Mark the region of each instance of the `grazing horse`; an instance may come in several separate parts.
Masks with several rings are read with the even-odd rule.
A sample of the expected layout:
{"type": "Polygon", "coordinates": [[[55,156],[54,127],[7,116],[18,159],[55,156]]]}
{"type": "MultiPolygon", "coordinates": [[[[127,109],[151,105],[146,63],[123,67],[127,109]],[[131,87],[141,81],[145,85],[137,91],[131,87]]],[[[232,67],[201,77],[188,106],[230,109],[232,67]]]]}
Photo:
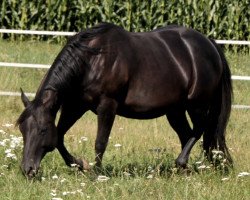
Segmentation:
{"type": "Polygon", "coordinates": [[[97,115],[98,121],[97,137],[95,142],[96,166],[101,168],[101,162],[106,148],[113,123],[116,115],[137,119],[150,119],[166,115],[170,124],[178,135],[181,143],[182,150],[176,161],[177,166],[185,167],[188,161],[189,155],[194,144],[203,136],[203,147],[208,157],[211,156],[211,149],[218,149],[223,151],[228,161],[232,162],[225,140],[225,130],[230,115],[232,94],[231,73],[223,53],[214,41],[207,38],[197,31],[180,26],[168,26],[148,32],[136,33],[131,33],[118,26],[108,23],[103,23],[72,36],[59,54],[43,79],[33,101],[29,100],[21,90],[21,96],[25,109],[17,121],[24,140],[23,158],[21,168],[28,177],[33,177],[39,169],[40,163],[46,153],[57,148],[68,166],[76,164],[82,169],[88,169],[88,164],[85,160],[77,159],[70,154],[64,144],[64,135],[69,129],[86,111],[91,110],[97,115]],[[56,127],[55,118],[60,108],[62,113],[56,127]],[[186,117],[186,111],[190,117],[192,124],[192,129],[186,117]]]}

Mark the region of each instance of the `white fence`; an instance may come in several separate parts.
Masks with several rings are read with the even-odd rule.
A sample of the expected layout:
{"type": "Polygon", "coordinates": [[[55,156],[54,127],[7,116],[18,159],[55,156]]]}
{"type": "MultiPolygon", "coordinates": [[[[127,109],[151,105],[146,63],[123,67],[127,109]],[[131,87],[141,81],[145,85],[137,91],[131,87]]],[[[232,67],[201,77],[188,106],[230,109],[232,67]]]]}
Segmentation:
{"type": "MultiPolygon", "coordinates": [[[[0,29],[0,33],[19,34],[39,35],[43,35],[60,36],[71,36],[76,34],[76,32],[68,32],[48,31],[42,31],[24,30],[20,30],[4,29],[0,29]]],[[[38,64],[20,63],[16,63],[0,62],[0,67],[7,67],[26,68],[40,68],[49,69],[51,65],[38,64]]],[[[222,44],[241,45],[250,45],[250,41],[246,41],[228,40],[215,40],[218,44],[222,44]]],[[[0,91],[0,96],[20,96],[20,93],[18,92],[0,91]]],[[[232,80],[250,81],[250,76],[244,76],[232,75],[232,80]]],[[[250,105],[233,105],[233,108],[242,109],[250,109],[250,105]]],[[[28,96],[34,97],[36,95],[33,93],[27,93],[27,97],[28,96]]]]}
{"type": "MultiPolygon", "coordinates": [[[[0,33],[16,34],[20,34],[37,35],[43,35],[60,36],[71,36],[76,34],[76,32],[68,32],[50,31],[44,31],[26,30],[22,30],[4,29],[0,29],[0,33]]],[[[219,44],[224,44],[241,45],[250,45],[250,41],[246,41],[230,40],[217,40],[215,41],[219,44]]]]}

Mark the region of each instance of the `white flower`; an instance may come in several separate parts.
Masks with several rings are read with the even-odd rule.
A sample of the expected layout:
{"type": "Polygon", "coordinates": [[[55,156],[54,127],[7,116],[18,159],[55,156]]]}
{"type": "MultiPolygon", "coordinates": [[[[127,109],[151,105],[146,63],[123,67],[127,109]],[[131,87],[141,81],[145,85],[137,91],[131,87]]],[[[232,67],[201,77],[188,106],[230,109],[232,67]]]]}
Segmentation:
{"type": "Polygon", "coordinates": [[[15,154],[11,153],[12,150],[11,149],[7,149],[6,151],[5,149],[6,157],[8,158],[15,159],[16,161],[17,158],[15,154]]]}
{"type": "Polygon", "coordinates": [[[5,150],[5,152],[6,154],[11,153],[12,150],[10,149],[9,149],[5,150]]]}
{"type": "Polygon", "coordinates": [[[0,130],[0,133],[5,134],[6,134],[6,132],[2,130],[0,130]]]}
{"type": "Polygon", "coordinates": [[[222,181],[226,181],[230,179],[227,177],[221,179],[222,181]]]}
{"type": "Polygon", "coordinates": [[[250,173],[246,172],[240,172],[238,175],[238,177],[249,176],[250,174],[250,173]]]}
{"type": "Polygon", "coordinates": [[[202,165],[197,168],[199,169],[204,169],[208,166],[204,165],[202,165]]]}
{"type": "Polygon", "coordinates": [[[88,141],[88,138],[86,137],[81,137],[79,141],[79,143],[86,142],[88,141]]]}
{"type": "Polygon", "coordinates": [[[5,124],[1,125],[5,127],[9,127],[13,126],[13,124],[7,123],[5,124]]]}
{"type": "Polygon", "coordinates": [[[69,192],[63,192],[62,195],[65,196],[69,194],[69,192]]]}
{"type": "Polygon", "coordinates": [[[120,144],[115,144],[114,147],[119,148],[123,145],[120,144]]]}
{"type": "Polygon", "coordinates": [[[105,182],[109,180],[110,178],[106,176],[99,175],[97,178],[97,181],[100,182],[105,182]]]}
{"type": "Polygon", "coordinates": [[[6,143],[4,141],[0,141],[0,146],[1,146],[5,147],[6,145],[6,143]]]}
{"type": "Polygon", "coordinates": [[[62,183],[66,181],[66,179],[64,177],[60,182],[62,183]]]}
{"type": "Polygon", "coordinates": [[[46,178],[45,177],[41,177],[41,180],[44,181],[45,181],[46,178]]]}
{"type": "Polygon", "coordinates": [[[83,188],[86,184],[82,182],[81,184],[80,182],[80,184],[83,188]]]}
{"type": "Polygon", "coordinates": [[[151,174],[147,176],[147,179],[152,179],[153,177],[153,175],[151,174]]]}
{"type": "Polygon", "coordinates": [[[53,192],[49,193],[52,195],[50,196],[56,196],[57,194],[53,192]]]}
{"type": "Polygon", "coordinates": [[[83,193],[82,190],[83,189],[78,189],[77,192],[81,194],[83,193]]]}
{"type": "Polygon", "coordinates": [[[131,174],[127,172],[123,172],[124,175],[127,176],[131,176],[131,174]]]}
{"type": "Polygon", "coordinates": [[[8,158],[14,159],[17,160],[17,159],[16,155],[11,153],[7,153],[6,156],[8,158]]]}
{"type": "Polygon", "coordinates": [[[50,200],[64,200],[61,198],[55,197],[50,200]]]}
{"type": "Polygon", "coordinates": [[[86,137],[81,137],[81,141],[88,141],[88,138],[86,137]]]}
{"type": "Polygon", "coordinates": [[[11,137],[10,146],[13,150],[14,149],[19,146],[21,146],[22,142],[22,137],[16,137],[12,135],[11,137]]]}
{"type": "Polygon", "coordinates": [[[52,179],[58,179],[58,177],[55,173],[52,177],[52,179]]]}

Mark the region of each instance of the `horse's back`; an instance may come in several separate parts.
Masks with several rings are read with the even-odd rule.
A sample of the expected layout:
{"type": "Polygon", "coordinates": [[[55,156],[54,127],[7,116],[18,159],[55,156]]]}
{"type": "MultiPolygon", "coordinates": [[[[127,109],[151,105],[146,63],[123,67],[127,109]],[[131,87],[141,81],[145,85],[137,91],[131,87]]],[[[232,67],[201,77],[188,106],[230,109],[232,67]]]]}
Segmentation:
{"type": "Polygon", "coordinates": [[[189,69],[191,73],[186,74],[189,84],[188,99],[192,99],[201,98],[201,96],[212,96],[218,85],[221,79],[223,68],[220,55],[216,48],[209,38],[208,38],[199,32],[193,29],[180,26],[168,26],[164,28],[159,30],[159,34],[161,34],[162,38],[165,38],[165,42],[171,47],[172,47],[171,52],[175,57],[179,57],[180,65],[184,70],[189,69]],[[188,52],[188,56],[186,55],[188,52]]]}

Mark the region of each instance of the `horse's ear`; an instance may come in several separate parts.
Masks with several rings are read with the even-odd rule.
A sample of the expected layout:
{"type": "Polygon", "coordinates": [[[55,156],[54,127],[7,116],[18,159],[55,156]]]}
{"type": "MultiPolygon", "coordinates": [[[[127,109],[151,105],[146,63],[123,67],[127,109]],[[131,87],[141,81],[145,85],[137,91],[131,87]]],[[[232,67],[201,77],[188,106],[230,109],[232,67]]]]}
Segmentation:
{"type": "Polygon", "coordinates": [[[21,94],[21,99],[25,107],[27,107],[30,103],[30,102],[28,98],[24,93],[22,89],[23,88],[20,88],[21,94]]]}
{"type": "Polygon", "coordinates": [[[47,89],[47,90],[44,91],[42,98],[42,103],[45,107],[49,108],[53,108],[53,107],[55,104],[57,100],[57,93],[55,91],[47,89]]]}

